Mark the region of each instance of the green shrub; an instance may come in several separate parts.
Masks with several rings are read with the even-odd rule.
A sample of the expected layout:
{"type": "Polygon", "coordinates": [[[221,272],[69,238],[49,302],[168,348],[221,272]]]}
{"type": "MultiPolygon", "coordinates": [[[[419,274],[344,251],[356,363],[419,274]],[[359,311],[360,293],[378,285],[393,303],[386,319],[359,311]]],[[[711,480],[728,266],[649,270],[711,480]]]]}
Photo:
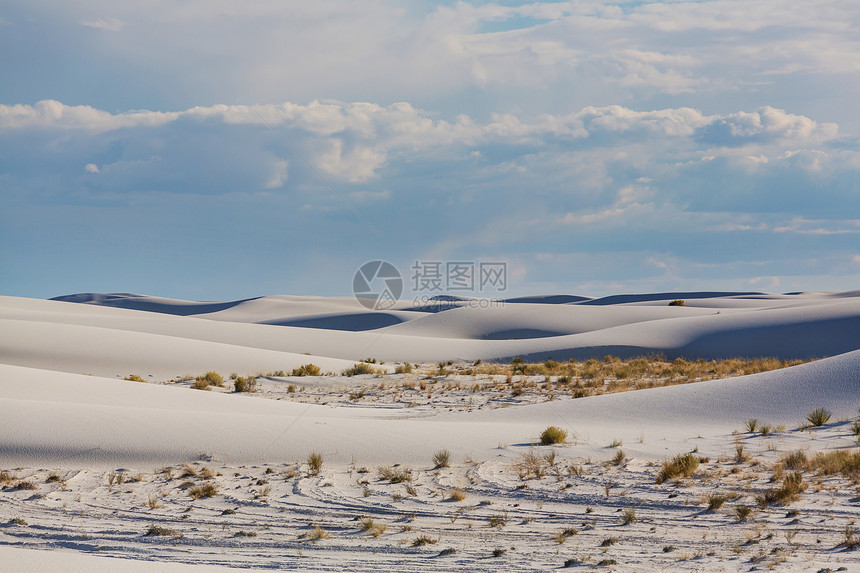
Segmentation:
{"type": "Polygon", "coordinates": [[[321,372],[320,368],[316,364],[309,363],[300,366],[300,367],[293,369],[291,375],[294,376],[320,376],[321,372]]]}
{"type": "Polygon", "coordinates": [[[808,414],[806,419],[814,426],[817,427],[821,426],[825,424],[830,420],[831,416],[831,412],[823,408],[817,408],[808,414]]]}
{"type": "Polygon", "coordinates": [[[246,377],[237,377],[234,381],[234,391],[239,393],[244,392],[250,392],[248,393],[256,392],[257,388],[257,379],[253,376],[246,377]]]}
{"type": "Polygon", "coordinates": [[[375,373],[375,369],[368,363],[364,362],[355,363],[352,367],[343,371],[343,375],[350,377],[357,375],[370,374],[375,373]]]}
{"type": "Polygon", "coordinates": [[[541,444],[546,445],[561,444],[565,443],[567,436],[567,432],[559,427],[553,426],[549,426],[541,433],[540,438],[541,444]]]}

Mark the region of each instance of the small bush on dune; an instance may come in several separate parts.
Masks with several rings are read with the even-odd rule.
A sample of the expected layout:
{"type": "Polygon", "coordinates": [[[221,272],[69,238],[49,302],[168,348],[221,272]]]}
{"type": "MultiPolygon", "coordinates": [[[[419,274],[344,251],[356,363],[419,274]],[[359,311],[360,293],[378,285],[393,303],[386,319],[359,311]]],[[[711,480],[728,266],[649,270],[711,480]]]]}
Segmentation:
{"type": "Polygon", "coordinates": [[[567,436],[567,432],[559,427],[553,426],[549,426],[541,433],[540,438],[541,444],[546,445],[561,444],[565,443],[567,436]]]}
{"type": "Polygon", "coordinates": [[[450,452],[446,449],[438,451],[434,454],[433,459],[434,465],[435,463],[434,469],[443,468],[449,467],[450,459],[450,452]]]}
{"type": "Polygon", "coordinates": [[[460,502],[465,500],[467,496],[466,492],[460,489],[453,489],[450,493],[450,499],[454,501],[460,502]]]}
{"type": "Polygon", "coordinates": [[[747,520],[752,513],[752,509],[748,506],[740,504],[735,507],[735,515],[739,522],[743,522],[747,520]]]}
{"type": "Polygon", "coordinates": [[[393,484],[405,482],[411,482],[413,478],[410,470],[402,468],[393,468],[390,466],[381,466],[378,470],[379,479],[388,481],[393,484]]]}
{"type": "Polygon", "coordinates": [[[671,460],[664,461],[662,468],[657,477],[656,483],[661,484],[668,480],[680,477],[691,477],[697,468],[700,462],[699,458],[690,452],[686,454],[680,454],[676,456],[671,460]]]}
{"type": "Polygon", "coordinates": [[[376,369],[368,363],[364,362],[355,363],[352,367],[343,371],[343,375],[350,377],[357,375],[370,374],[374,374],[376,369]]]}
{"type": "Polygon", "coordinates": [[[685,301],[680,299],[675,299],[677,300],[673,300],[668,303],[668,306],[685,306],[685,301]]]}
{"type": "Polygon", "coordinates": [[[192,388],[203,390],[208,390],[210,386],[224,387],[224,381],[222,376],[216,372],[210,371],[203,375],[196,377],[192,388]]]}
{"type": "Polygon", "coordinates": [[[625,508],[622,513],[621,520],[624,525],[626,525],[637,522],[638,520],[636,513],[635,508],[625,508]]]}
{"type": "Polygon", "coordinates": [[[196,486],[189,489],[189,496],[195,499],[200,499],[206,497],[214,497],[217,493],[217,487],[211,483],[207,483],[202,485],[196,486]]]}
{"type": "Polygon", "coordinates": [[[796,450],[785,455],[780,460],[781,464],[786,468],[792,470],[804,470],[809,469],[810,464],[809,460],[804,452],[800,450],[796,450]]]}
{"type": "Polygon", "coordinates": [[[145,382],[145,380],[140,376],[135,374],[131,374],[123,378],[123,380],[141,382],[145,382]]]}
{"type": "Polygon", "coordinates": [[[411,373],[413,372],[413,368],[411,364],[407,363],[402,365],[397,365],[395,368],[395,373],[411,373]]]}
{"type": "Polygon", "coordinates": [[[810,462],[810,466],[825,475],[830,475],[841,473],[847,477],[852,478],[860,477],[860,451],[835,450],[825,453],[819,452],[810,462]]]}
{"type": "Polygon", "coordinates": [[[155,525],[151,525],[144,535],[149,536],[162,536],[183,537],[183,534],[175,530],[155,525]]]}
{"type": "Polygon", "coordinates": [[[810,412],[807,416],[807,421],[813,426],[817,427],[821,426],[825,424],[830,420],[831,416],[831,412],[823,408],[817,408],[810,412]]]}
{"type": "Polygon", "coordinates": [[[755,433],[756,430],[758,425],[758,420],[756,419],[750,419],[745,422],[745,426],[748,433],[755,433]]]}
{"type": "Polygon", "coordinates": [[[804,481],[800,472],[794,472],[785,478],[781,487],[768,490],[764,494],[757,496],[756,500],[759,506],[763,508],[773,504],[788,504],[797,501],[800,497],[800,493],[806,489],[807,485],[804,481]]]}
{"type": "Polygon", "coordinates": [[[292,370],[291,375],[294,376],[319,376],[321,373],[321,369],[317,365],[310,363],[301,365],[301,366],[292,370]]]}
{"type": "Polygon", "coordinates": [[[253,376],[249,376],[247,377],[236,377],[234,380],[234,391],[238,393],[245,392],[251,393],[256,392],[257,388],[257,379],[253,376]]]}
{"type": "Polygon", "coordinates": [[[722,506],[728,498],[726,495],[715,493],[710,493],[707,497],[707,503],[709,511],[715,511],[721,508],[722,506]]]}
{"type": "Polygon", "coordinates": [[[308,471],[309,475],[317,476],[321,473],[321,469],[323,465],[323,457],[321,453],[316,452],[312,452],[307,459],[308,471]]]}
{"type": "Polygon", "coordinates": [[[312,541],[316,541],[322,539],[326,539],[329,537],[329,533],[325,529],[318,525],[314,525],[308,533],[307,538],[312,541]]]}

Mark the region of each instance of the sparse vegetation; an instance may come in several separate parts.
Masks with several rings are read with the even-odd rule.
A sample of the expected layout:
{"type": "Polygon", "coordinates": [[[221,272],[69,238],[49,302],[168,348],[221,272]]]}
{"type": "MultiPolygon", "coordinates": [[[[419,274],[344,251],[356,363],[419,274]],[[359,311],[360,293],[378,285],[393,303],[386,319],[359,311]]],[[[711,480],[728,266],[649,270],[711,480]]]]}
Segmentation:
{"type": "Polygon", "coordinates": [[[757,419],[750,419],[745,422],[745,427],[748,433],[755,433],[759,422],[757,419]]]}
{"type": "Polygon", "coordinates": [[[393,484],[412,481],[412,475],[411,471],[405,468],[386,466],[382,466],[378,468],[379,478],[393,484]]]}
{"type": "Polygon", "coordinates": [[[412,544],[413,547],[417,547],[421,546],[434,544],[438,543],[439,539],[431,537],[427,535],[421,535],[414,540],[412,544]]]}
{"type": "Polygon", "coordinates": [[[467,496],[466,492],[461,489],[455,488],[450,491],[450,499],[454,501],[461,502],[465,500],[467,496]]]}
{"type": "Polygon", "coordinates": [[[748,519],[752,512],[752,508],[746,505],[740,504],[735,507],[735,513],[736,517],[739,522],[743,522],[748,519]]]}
{"type": "Polygon", "coordinates": [[[622,512],[621,518],[622,524],[626,525],[634,523],[638,521],[635,508],[625,508],[622,512]]]}
{"type": "Polygon", "coordinates": [[[371,533],[374,537],[378,537],[387,530],[387,525],[383,523],[377,522],[371,517],[365,517],[360,519],[359,523],[361,531],[367,531],[371,533]]]}
{"type": "Polygon", "coordinates": [[[144,535],[149,536],[160,536],[183,537],[183,534],[175,530],[159,526],[153,524],[147,530],[144,535]]]}
{"type": "Polygon", "coordinates": [[[685,300],[680,299],[676,299],[671,301],[668,303],[668,306],[685,306],[685,300]]]}
{"type": "Polygon", "coordinates": [[[773,504],[788,504],[797,501],[800,497],[801,492],[808,488],[800,472],[795,472],[785,477],[781,487],[769,489],[763,494],[756,497],[756,501],[759,506],[763,508],[773,504]]]}
{"type": "Polygon", "coordinates": [[[707,505],[709,511],[715,511],[721,508],[728,498],[727,496],[722,494],[716,493],[709,493],[707,497],[707,505]]]}
{"type": "Polygon", "coordinates": [[[540,441],[542,445],[564,444],[567,438],[567,432],[564,430],[556,426],[549,426],[540,434],[540,441]]]}
{"type": "Polygon", "coordinates": [[[122,379],[128,381],[145,382],[145,380],[140,376],[136,374],[131,374],[127,376],[122,379]]]}
{"type": "Polygon", "coordinates": [[[450,461],[450,453],[446,448],[435,453],[433,457],[434,469],[445,468],[449,467],[450,461]]]}
{"type": "Polygon", "coordinates": [[[827,424],[831,417],[831,412],[823,408],[816,408],[807,415],[806,419],[812,426],[817,427],[827,424]]]}
{"type": "Polygon", "coordinates": [[[313,525],[310,530],[305,536],[311,541],[316,541],[329,538],[329,532],[323,528],[319,525],[313,525]]]}
{"type": "Polygon", "coordinates": [[[321,371],[320,367],[311,363],[301,365],[301,366],[292,370],[291,376],[321,376],[321,371]]]}
{"type": "Polygon", "coordinates": [[[206,483],[201,485],[192,487],[188,489],[189,496],[195,499],[199,499],[209,497],[213,497],[217,495],[217,488],[215,484],[211,483],[206,483]]]}
{"type": "Polygon", "coordinates": [[[360,362],[353,365],[353,366],[343,371],[342,375],[349,377],[366,374],[374,374],[377,370],[367,362],[360,362]]]}
{"type": "Polygon", "coordinates": [[[234,391],[238,393],[244,393],[242,392],[252,393],[257,391],[257,378],[250,375],[246,377],[240,377],[238,376],[233,380],[234,384],[234,391]]]}
{"type": "Polygon", "coordinates": [[[200,390],[209,390],[210,386],[224,387],[224,381],[222,376],[216,372],[210,371],[202,375],[196,377],[194,382],[192,388],[200,390]]]}
{"type": "Polygon", "coordinates": [[[308,455],[306,462],[308,466],[308,471],[309,475],[314,476],[320,475],[322,469],[323,463],[323,455],[318,452],[313,452],[308,455]]]}
{"type": "Polygon", "coordinates": [[[664,461],[661,469],[656,479],[656,484],[661,484],[668,480],[680,477],[690,478],[698,467],[700,462],[699,458],[692,453],[678,454],[671,460],[664,461]]]}

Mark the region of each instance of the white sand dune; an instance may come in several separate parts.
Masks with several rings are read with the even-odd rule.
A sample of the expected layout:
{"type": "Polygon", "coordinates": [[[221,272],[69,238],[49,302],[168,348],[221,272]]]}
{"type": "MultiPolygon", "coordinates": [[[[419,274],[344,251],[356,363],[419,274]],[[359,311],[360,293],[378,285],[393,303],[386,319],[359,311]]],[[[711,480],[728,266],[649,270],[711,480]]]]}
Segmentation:
{"type": "Polygon", "coordinates": [[[812,408],[825,407],[844,417],[854,413],[860,400],[860,350],[785,370],[731,379],[483,412],[442,414],[427,418],[391,418],[389,411],[375,408],[341,408],[252,398],[9,366],[0,366],[0,454],[4,459],[27,465],[83,464],[94,465],[177,463],[206,453],[232,464],[302,459],[314,448],[342,464],[355,458],[382,463],[425,461],[433,449],[449,448],[460,454],[488,453],[500,444],[530,443],[549,422],[581,435],[634,438],[644,432],[652,438],[667,439],[678,435],[679,429],[693,427],[728,433],[750,418],[797,425],[812,408]]]}
{"type": "MultiPolygon", "coordinates": [[[[465,299],[446,309],[413,309],[404,304],[384,313],[372,313],[348,298],[266,297],[233,302],[199,303],[133,295],[76,295],[59,302],[0,296],[0,465],[35,483],[36,493],[7,485],[0,496],[0,569],[8,571],[70,570],[193,571],[231,566],[315,570],[553,570],[570,557],[586,557],[593,566],[606,555],[620,560],[617,570],[748,570],[749,556],[730,548],[740,544],[730,515],[695,508],[716,486],[705,477],[683,488],[655,487],[653,462],[692,449],[711,457],[719,489],[730,479],[739,503],[753,504],[756,492],[772,486],[756,466],[729,473],[735,439],[760,458],[775,460],[784,448],[844,448],[855,442],[844,424],[860,406],[860,292],[842,293],[759,294],[663,293],[599,299],[559,296],[531,297],[490,309],[465,299]],[[505,408],[451,411],[400,404],[306,403],[241,394],[197,391],[182,385],[131,382],[116,378],[133,372],[155,381],[211,370],[245,373],[290,369],[310,361],[335,373],[369,355],[388,361],[593,357],[650,353],[695,357],[749,356],[828,357],[807,364],[751,376],[505,408]],[[548,424],[566,428],[571,438],[554,452],[585,467],[584,475],[549,476],[523,483],[512,467],[548,424]],[[184,486],[153,469],[202,459],[217,470],[218,496],[192,502],[184,486]],[[398,464],[415,469],[414,493],[359,472],[357,467],[398,464]],[[733,435],[750,417],[789,428],[773,438],[733,435]],[[817,433],[792,431],[813,408],[831,409],[834,423],[817,433]],[[392,526],[378,540],[357,529],[356,516],[369,513],[392,526]],[[289,475],[313,451],[324,454],[324,476],[289,475]],[[120,468],[145,474],[139,482],[111,488],[107,475],[120,468]],[[311,523],[322,521],[334,537],[317,545],[302,537],[311,523]],[[442,448],[452,452],[451,469],[431,471],[431,455],[442,448]],[[618,526],[618,511],[633,506],[643,515],[640,525],[618,526]],[[184,538],[143,535],[155,521],[184,533],[184,538]],[[582,531],[562,548],[553,538],[561,528],[582,523],[582,531]],[[432,550],[412,547],[419,530],[444,541],[432,550]],[[608,463],[621,441],[628,460],[621,468],[608,463]],[[468,490],[468,500],[460,505],[446,497],[452,487],[468,490]],[[510,513],[512,522],[503,529],[487,526],[489,518],[510,513]],[[503,559],[492,560],[488,542],[511,549],[503,559]],[[670,545],[690,548],[693,559],[660,550],[670,545]],[[621,539],[611,550],[597,549],[608,535],[621,539]],[[673,297],[688,300],[685,307],[665,306],[673,297]],[[455,554],[439,555],[441,544],[457,549],[455,554]],[[268,500],[259,498],[263,486],[273,488],[268,500]],[[62,476],[62,484],[49,481],[51,470],[62,476]],[[237,537],[242,529],[260,537],[237,537]]],[[[857,563],[837,543],[856,506],[854,494],[829,477],[825,489],[806,492],[799,520],[788,522],[782,509],[755,517],[771,531],[800,533],[791,553],[778,546],[780,536],[759,536],[763,553],[785,557],[794,569],[815,571],[836,562],[857,563]]],[[[267,380],[267,384],[381,384],[396,377],[267,380]]]]}
{"type": "Polygon", "coordinates": [[[741,295],[694,298],[686,307],[667,307],[663,298],[656,301],[641,296],[622,298],[633,302],[593,305],[586,301],[558,304],[508,303],[498,308],[482,308],[467,304],[433,313],[410,310],[407,306],[383,313],[372,313],[353,300],[312,297],[266,297],[231,303],[194,303],[128,295],[85,295],[71,297],[81,303],[0,297],[0,355],[3,363],[81,373],[115,376],[135,373],[163,378],[214,369],[237,372],[288,369],[310,360],[326,370],[340,371],[348,362],[372,356],[385,361],[506,360],[516,356],[559,359],[599,357],[609,353],[623,356],[662,353],[671,358],[677,356],[713,358],[774,356],[781,358],[826,357],[860,348],[860,297],[853,293],[813,293],[793,295],[741,295]]]}

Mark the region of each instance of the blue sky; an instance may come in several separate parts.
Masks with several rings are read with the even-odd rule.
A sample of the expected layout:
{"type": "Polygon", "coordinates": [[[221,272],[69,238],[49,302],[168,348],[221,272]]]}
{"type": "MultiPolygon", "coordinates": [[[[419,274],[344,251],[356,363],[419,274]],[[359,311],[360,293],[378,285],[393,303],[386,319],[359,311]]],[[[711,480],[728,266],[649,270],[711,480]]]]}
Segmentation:
{"type": "Polygon", "coordinates": [[[406,274],[413,261],[505,261],[508,265],[508,294],[569,293],[592,295],[665,290],[840,290],[858,288],[860,274],[860,6],[852,0],[809,2],[722,0],[686,2],[323,2],[160,0],[138,5],[105,1],[8,0],[0,8],[0,294],[45,297],[82,291],[142,293],[189,299],[229,299],[271,294],[349,295],[355,270],[367,260],[388,259],[406,274]]]}

